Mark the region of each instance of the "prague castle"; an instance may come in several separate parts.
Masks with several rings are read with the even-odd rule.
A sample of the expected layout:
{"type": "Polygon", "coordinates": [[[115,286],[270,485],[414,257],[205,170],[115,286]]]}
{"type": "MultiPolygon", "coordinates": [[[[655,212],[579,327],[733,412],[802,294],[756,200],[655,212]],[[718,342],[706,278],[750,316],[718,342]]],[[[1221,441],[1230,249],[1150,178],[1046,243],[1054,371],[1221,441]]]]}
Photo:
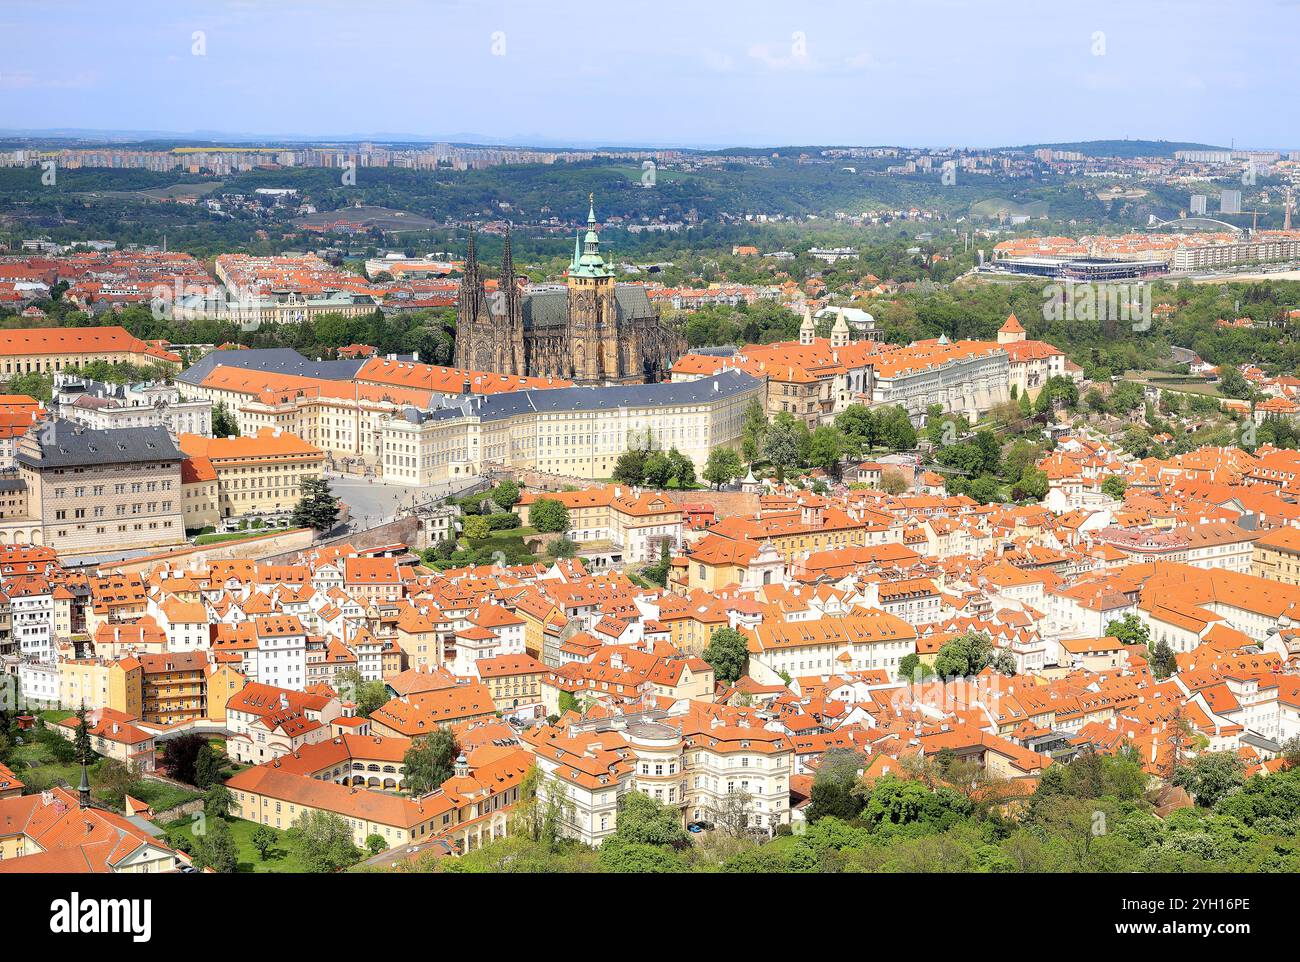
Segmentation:
{"type": "Polygon", "coordinates": [[[646,383],[664,379],[685,347],[683,338],[663,324],[641,286],[617,283],[601,254],[593,203],[589,213],[585,238],[575,238],[574,256],[567,272],[567,289],[521,290],[514,272],[508,234],[496,292],[487,294],[471,237],[458,301],[455,366],[503,374],[564,378],[582,385],[646,383]]]}

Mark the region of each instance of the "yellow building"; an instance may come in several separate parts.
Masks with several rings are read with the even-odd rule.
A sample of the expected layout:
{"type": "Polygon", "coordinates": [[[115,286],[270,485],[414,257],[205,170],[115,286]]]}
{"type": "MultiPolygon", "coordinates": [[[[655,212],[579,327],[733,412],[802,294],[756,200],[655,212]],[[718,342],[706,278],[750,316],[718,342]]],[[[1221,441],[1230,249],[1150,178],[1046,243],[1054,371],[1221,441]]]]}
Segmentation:
{"type": "Polygon", "coordinates": [[[284,513],[292,510],[301,496],[301,484],[304,478],[321,478],[325,455],[320,449],[296,436],[277,429],[263,428],[254,436],[227,438],[206,438],[188,434],[180,435],[180,449],[189,458],[207,458],[217,476],[218,512],[222,519],[284,513]]]}
{"type": "Polygon", "coordinates": [[[51,373],[74,369],[96,361],[130,364],[139,367],[158,365],[177,370],[181,362],[180,356],[139,339],[118,325],[97,327],[14,329],[0,331],[0,368],[6,376],[36,372],[51,373]]]}
{"type": "Polygon", "coordinates": [[[111,709],[135,718],[140,718],[142,709],[142,685],[143,671],[140,661],[134,658],[125,658],[113,661],[94,658],[65,660],[59,664],[60,684],[60,704],[74,709],[83,705],[89,710],[111,709]]]}
{"type": "Polygon", "coordinates": [[[1300,585],[1300,530],[1290,527],[1282,527],[1269,532],[1254,542],[1250,574],[1289,585],[1300,585]]]}

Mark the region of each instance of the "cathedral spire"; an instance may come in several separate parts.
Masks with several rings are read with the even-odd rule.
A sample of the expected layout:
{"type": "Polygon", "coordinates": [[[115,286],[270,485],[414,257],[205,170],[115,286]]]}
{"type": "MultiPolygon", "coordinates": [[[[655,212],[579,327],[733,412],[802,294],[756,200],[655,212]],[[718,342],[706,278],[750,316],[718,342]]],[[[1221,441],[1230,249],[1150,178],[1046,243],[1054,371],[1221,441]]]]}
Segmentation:
{"type": "Polygon", "coordinates": [[[511,248],[510,231],[509,225],[507,225],[505,235],[503,256],[499,284],[499,286],[505,291],[507,282],[513,287],[514,277],[514,273],[511,248]]]}

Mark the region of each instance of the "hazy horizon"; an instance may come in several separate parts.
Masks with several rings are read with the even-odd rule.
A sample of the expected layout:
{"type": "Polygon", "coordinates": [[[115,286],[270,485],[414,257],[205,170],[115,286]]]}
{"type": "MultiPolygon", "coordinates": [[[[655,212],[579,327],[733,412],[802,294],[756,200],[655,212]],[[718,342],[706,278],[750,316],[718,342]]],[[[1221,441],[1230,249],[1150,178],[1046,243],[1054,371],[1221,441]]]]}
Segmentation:
{"type": "Polygon", "coordinates": [[[1294,149],[1287,127],[1300,74],[1291,44],[1300,31],[1300,2],[1262,0],[1231,6],[1196,0],[1156,0],[1137,8],[1118,0],[1042,5],[1020,0],[993,6],[945,0],[834,1],[811,11],[791,11],[773,1],[707,5],[668,0],[650,7],[573,8],[569,17],[541,0],[346,1],[342,0],[230,0],[131,10],[79,1],[12,0],[0,15],[0,26],[8,36],[32,41],[13,45],[0,72],[0,129],[15,131],[159,132],[179,139],[218,134],[275,140],[418,138],[516,146],[768,147],[807,144],[993,147],[1109,139],[1168,140],[1265,149],[1294,149]]]}

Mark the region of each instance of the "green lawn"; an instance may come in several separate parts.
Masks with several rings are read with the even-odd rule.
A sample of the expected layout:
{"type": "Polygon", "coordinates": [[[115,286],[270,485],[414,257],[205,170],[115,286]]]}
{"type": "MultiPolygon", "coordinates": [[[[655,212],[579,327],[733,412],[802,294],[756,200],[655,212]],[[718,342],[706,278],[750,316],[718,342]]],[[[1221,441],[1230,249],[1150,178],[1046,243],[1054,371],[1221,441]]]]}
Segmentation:
{"type": "Polygon", "coordinates": [[[252,842],[252,835],[258,826],[254,822],[233,818],[228,823],[238,848],[238,871],[244,873],[302,873],[308,871],[301,860],[295,843],[288,838],[283,830],[278,832],[279,840],[268,852],[266,861],[262,861],[252,842]]]}
{"type": "Polygon", "coordinates": [[[185,790],[169,784],[145,779],[140,779],[132,784],[128,792],[131,796],[146,803],[157,812],[162,812],[189,801],[202,797],[203,793],[196,790],[185,790]]]}

